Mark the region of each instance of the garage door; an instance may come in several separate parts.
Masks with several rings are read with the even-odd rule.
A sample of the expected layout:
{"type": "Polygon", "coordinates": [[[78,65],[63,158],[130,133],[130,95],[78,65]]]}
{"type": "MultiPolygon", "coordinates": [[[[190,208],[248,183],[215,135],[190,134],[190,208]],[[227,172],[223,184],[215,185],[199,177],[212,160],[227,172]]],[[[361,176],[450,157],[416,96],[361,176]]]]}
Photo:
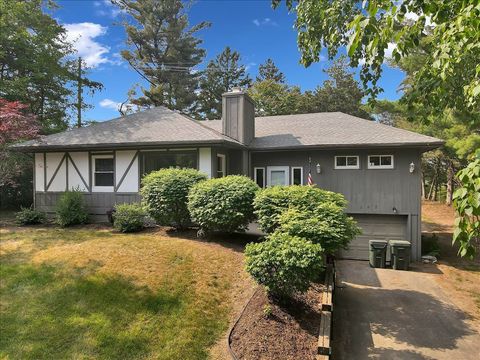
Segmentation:
{"type": "Polygon", "coordinates": [[[341,251],[340,256],[342,258],[351,259],[368,260],[368,244],[369,240],[407,240],[407,216],[377,215],[353,215],[359,226],[362,230],[362,234],[353,239],[349,246],[349,249],[341,251]]]}

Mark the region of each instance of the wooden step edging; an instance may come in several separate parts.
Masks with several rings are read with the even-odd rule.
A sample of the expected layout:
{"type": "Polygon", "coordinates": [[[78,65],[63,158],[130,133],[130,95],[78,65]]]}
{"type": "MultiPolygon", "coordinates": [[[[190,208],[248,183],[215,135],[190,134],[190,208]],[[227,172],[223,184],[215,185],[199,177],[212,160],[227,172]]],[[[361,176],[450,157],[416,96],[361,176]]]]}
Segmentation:
{"type": "Polygon", "coordinates": [[[335,286],[335,268],[334,264],[328,264],[326,268],[325,279],[325,289],[321,296],[322,311],[321,314],[318,342],[317,360],[329,360],[332,353],[331,346],[331,340],[333,312],[333,298],[335,286]]]}

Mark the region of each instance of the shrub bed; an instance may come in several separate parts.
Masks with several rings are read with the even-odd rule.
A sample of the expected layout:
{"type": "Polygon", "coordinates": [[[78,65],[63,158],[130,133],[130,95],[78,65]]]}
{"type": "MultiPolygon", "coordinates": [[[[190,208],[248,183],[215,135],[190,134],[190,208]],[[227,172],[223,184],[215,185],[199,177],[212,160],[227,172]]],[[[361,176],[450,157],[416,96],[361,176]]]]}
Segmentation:
{"type": "Polygon", "coordinates": [[[150,173],[143,178],[142,183],[141,195],[147,212],[158,224],[163,225],[173,226],[177,228],[183,228],[191,225],[190,213],[187,206],[188,194],[193,185],[207,179],[205,175],[194,169],[163,169],[158,171],[150,173]]]}
{"type": "Polygon", "coordinates": [[[115,211],[113,215],[114,223],[114,228],[123,233],[136,232],[142,230],[145,226],[145,218],[147,214],[145,210],[142,205],[137,203],[131,204],[119,204],[115,206],[115,211]]]}
{"type": "Polygon", "coordinates": [[[56,223],[63,227],[79,224],[85,224],[88,220],[88,214],[84,198],[82,192],[74,190],[65,192],[60,198],[57,204],[56,211],[56,223]]]}
{"type": "Polygon", "coordinates": [[[42,224],[46,222],[46,214],[43,212],[36,210],[32,208],[24,208],[22,207],[20,211],[15,214],[15,218],[17,226],[18,225],[29,225],[42,224]]]}
{"type": "Polygon", "coordinates": [[[244,176],[231,175],[223,178],[212,179],[199,183],[192,187],[189,196],[188,207],[193,222],[199,225],[203,231],[207,232],[214,231],[222,231],[231,232],[245,230],[250,222],[254,219],[253,201],[259,188],[252,180],[244,176]]]}
{"type": "Polygon", "coordinates": [[[321,204],[326,203],[332,203],[342,208],[346,207],[346,201],[343,195],[314,187],[308,186],[273,186],[259,191],[254,201],[254,207],[261,230],[267,233],[271,233],[277,229],[280,225],[280,221],[279,216],[286,210],[293,207],[305,211],[312,211],[321,204]]]}

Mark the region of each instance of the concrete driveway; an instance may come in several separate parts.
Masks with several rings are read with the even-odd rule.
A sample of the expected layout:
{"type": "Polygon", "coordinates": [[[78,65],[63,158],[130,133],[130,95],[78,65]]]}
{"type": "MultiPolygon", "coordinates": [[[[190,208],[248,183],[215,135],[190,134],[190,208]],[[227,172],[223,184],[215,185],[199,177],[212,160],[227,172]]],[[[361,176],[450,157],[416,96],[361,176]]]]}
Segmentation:
{"type": "Polygon", "coordinates": [[[356,261],[342,260],[337,263],[337,283],[334,312],[333,341],[333,356],[334,360],[345,359],[442,359],[457,360],[480,359],[480,330],[469,317],[454,305],[433,278],[439,274],[413,271],[397,271],[389,269],[371,269],[366,261],[356,261]]]}

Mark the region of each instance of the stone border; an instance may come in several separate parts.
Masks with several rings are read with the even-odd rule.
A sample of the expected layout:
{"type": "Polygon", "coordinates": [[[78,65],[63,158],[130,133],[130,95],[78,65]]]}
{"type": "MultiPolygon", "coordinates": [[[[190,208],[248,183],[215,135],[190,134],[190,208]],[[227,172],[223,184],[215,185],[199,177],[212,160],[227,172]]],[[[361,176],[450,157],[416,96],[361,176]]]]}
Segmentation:
{"type": "Polygon", "coordinates": [[[332,354],[331,341],[333,313],[333,299],[335,287],[335,278],[336,276],[334,264],[328,264],[326,268],[325,283],[325,289],[322,294],[322,308],[318,341],[318,351],[317,360],[329,360],[332,354]]]}

